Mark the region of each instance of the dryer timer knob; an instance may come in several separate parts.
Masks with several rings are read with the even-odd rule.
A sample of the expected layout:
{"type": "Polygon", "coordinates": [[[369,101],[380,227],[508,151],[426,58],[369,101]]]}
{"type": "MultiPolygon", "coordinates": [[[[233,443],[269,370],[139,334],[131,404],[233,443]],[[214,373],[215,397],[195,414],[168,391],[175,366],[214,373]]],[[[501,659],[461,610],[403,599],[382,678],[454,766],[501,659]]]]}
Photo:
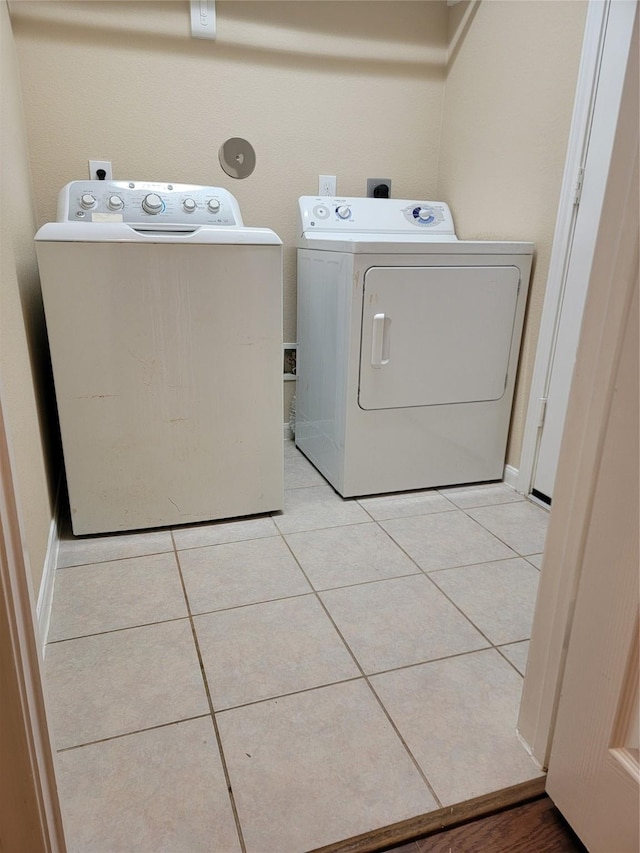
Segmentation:
{"type": "Polygon", "coordinates": [[[161,197],[154,193],[146,195],[142,202],[142,207],[145,212],[149,214],[156,214],[162,211],[163,207],[163,203],[161,197]]]}
{"type": "Polygon", "coordinates": [[[433,214],[430,208],[420,208],[418,212],[418,219],[421,221],[427,221],[433,217],[433,214]]]}
{"type": "Polygon", "coordinates": [[[339,218],[345,220],[350,217],[351,211],[349,206],[340,206],[335,210],[339,218]]]}
{"type": "Polygon", "coordinates": [[[219,200],[214,198],[209,200],[207,206],[209,211],[213,213],[217,213],[220,209],[221,205],[219,200]]]}
{"type": "Polygon", "coordinates": [[[95,206],[96,202],[96,198],[92,194],[86,193],[81,196],[80,203],[83,209],[89,209],[95,206]]]}

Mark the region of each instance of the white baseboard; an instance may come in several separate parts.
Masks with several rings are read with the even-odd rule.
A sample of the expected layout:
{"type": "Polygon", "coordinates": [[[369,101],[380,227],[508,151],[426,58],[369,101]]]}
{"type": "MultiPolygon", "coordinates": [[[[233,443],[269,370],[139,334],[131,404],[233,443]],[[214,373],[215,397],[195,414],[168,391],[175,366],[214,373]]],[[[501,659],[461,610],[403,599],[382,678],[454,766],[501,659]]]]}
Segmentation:
{"type": "Polygon", "coordinates": [[[59,488],[57,489],[53,517],[51,522],[46,553],[36,608],[36,612],[38,624],[38,629],[42,655],[44,659],[50,620],[54,589],[55,577],[60,539],[58,511],[59,505],[59,488]]]}
{"type": "Polygon", "coordinates": [[[504,469],[504,474],[503,479],[505,483],[513,488],[518,491],[519,470],[512,466],[507,464],[504,469]]]}

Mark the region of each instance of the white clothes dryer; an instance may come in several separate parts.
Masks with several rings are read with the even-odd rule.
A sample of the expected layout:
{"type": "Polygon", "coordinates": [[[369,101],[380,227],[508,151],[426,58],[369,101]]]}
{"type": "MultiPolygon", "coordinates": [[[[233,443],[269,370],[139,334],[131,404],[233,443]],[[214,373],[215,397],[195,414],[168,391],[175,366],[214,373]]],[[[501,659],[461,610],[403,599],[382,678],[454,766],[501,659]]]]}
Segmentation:
{"type": "Polygon", "coordinates": [[[245,227],[236,199],[226,189],[205,186],[118,181],[79,181],[68,184],[59,194],[58,221],[44,225],[35,237],[61,430],[73,530],[79,534],[157,527],[254,514],[283,508],[282,377],[282,244],[273,230],[245,227]]]}
{"type": "Polygon", "coordinates": [[[449,207],[445,203],[391,199],[303,197],[299,200],[297,389],[295,443],[340,494],[346,497],[503,479],[506,448],[533,251],[533,243],[457,240],[449,207]]]}

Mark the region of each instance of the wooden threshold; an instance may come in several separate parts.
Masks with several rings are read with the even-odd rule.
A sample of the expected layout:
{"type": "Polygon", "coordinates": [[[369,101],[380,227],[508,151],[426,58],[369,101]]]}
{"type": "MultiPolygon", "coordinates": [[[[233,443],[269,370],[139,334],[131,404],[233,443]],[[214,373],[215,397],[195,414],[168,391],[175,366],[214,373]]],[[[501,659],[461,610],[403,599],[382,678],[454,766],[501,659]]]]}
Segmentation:
{"type": "Polygon", "coordinates": [[[315,849],[312,853],[370,853],[411,841],[415,838],[463,823],[539,797],[545,792],[546,774],[540,777],[450,806],[358,835],[351,838],[315,849]]]}

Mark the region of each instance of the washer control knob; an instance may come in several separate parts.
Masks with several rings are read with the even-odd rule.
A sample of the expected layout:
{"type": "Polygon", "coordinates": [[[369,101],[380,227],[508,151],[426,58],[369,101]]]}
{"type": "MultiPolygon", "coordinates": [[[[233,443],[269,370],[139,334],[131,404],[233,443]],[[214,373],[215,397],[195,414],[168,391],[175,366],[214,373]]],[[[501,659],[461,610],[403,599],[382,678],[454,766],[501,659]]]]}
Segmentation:
{"type": "Polygon", "coordinates": [[[213,213],[217,213],[220,209],[221,205],[218,199],[209,199],[207,206],[209,211],[213,213]]]}
{"type": "Polygon", "coordinates": [[[147,194],[142,202],[142,207],[145,212],[149,214],[156,214],[161,212],[163,208],[163,202],[160,196],[154,193],[147,194]]]}
{"type": "Polygon", "coordinates": [[[428,208],[420,208],[418,212],[418,219],[421,221],[427,221],[433,218],[433,212],[428,208]]]}
{"type": "Polygon", "coordinates": [[[196,201],[192,198],[187,198],[182,201],[182,206],[185,212],[190,213],[194,212],[197,207],[196,201]]]}
{"type": "Polygon", "coordinates": [[[81,196],[80,202],[81,206],[85,209],[90,209],[96,205],[96,199],[91,193],[86,193],[81,196]]]}
{"type": "Polygon", "coordinates": [[[123,209],[124,204],[121,198],[116,195],[109,196],[108,203],[107,203],[110,210],[114,210],[115,211],[123,209]]]}
{"type": "Polygon", "coordinates": [[[337,207],[336,212],[339,218],[345,220],[349,218],[351,214],[351,210],[349,206],[344,205],[337,207]]]}

